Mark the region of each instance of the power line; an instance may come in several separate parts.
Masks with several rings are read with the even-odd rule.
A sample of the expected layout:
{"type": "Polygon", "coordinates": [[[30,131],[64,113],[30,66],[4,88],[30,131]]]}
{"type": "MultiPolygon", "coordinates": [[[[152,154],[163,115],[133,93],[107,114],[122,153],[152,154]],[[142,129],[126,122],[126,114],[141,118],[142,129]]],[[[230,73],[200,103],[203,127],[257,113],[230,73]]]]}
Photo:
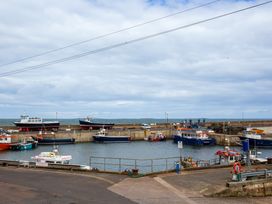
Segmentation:
{"type": "Polygon", "coordinates": [[[187,9],[174,13],[161,17],[157,18],[141,23],[135,25],[105,34],[100,35],[92,38],[74,43],[58,48],[46,51],[38,54],[23,58],[0,65],[0,67],[6,66],[12,64],[13,64],[24,61],[41,56],[43,56],[52,53],[72,47],[89,42],[93,41],[110,36],[111,35],[118,34],[118,33],[133,29],[144,25],[152,23],[171,17],[187,12],[203,7],[204,7],[218,2],[222,0],[216,0],[203,4],[201,4],[197,6],[187,9]]]}
{"type": "Polygon", "coordinates": [[[189,24],[181,26],[171,29],[157,33],[138,38],[132,40],[119,43],[101,48],[86,52],[75,55],[68,57],[52,61],[51,61],[37,65],[26,67],[24,68],[11,71],[0,73],[0,77],[5,77],[11,75],[28,71],[41,68],[47,66],[64,62],[90,55],[112,49],[141,41],[152,38],[169,33],[179,30],[194,26],[200,24],[214,20],[228,16],[258,7],[271,3],[272,3],[272,0],[270,0],[262,3],[247,7],[227,13],[223,14],[210,18],[199,21],[189,24]]]}

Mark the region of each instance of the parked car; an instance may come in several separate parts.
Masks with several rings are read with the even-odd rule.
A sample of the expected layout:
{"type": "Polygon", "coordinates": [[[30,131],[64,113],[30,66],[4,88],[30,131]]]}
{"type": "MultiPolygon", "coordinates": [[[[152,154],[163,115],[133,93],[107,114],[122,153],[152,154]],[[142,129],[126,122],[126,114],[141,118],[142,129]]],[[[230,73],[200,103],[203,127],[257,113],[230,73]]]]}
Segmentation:
{"type": "Polygon", "coordinates": [[[151,129],[151,126],[147,124],[143,123],[141,127],[143,129],[151,129]]]}

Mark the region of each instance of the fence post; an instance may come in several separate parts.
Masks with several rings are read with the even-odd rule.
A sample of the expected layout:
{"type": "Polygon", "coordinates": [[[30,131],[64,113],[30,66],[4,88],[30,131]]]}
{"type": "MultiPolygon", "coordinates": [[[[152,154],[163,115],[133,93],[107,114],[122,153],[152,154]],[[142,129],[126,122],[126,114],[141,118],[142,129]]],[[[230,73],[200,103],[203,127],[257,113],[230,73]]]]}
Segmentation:
{"type": "Polygon", "coordinates": [[[134,169],[136,169],[137,165],[137,160],[135,159],[134,169]]]}
{"type": "Polygon", "coordinates": [[[121,158],[119,158],[119,172],[121,172],[121,158]]]}
{"type": "Polygon", "coordinates": [[[168,171],[168,160],[166,158],[166,171],[168,171]]]}
{"type": "Polygon", "coordinates": [[[149,160],[151,161],[151,173],[153,173],[153,159],[149,160]]]}
{"type": "Polygon", "coordinates": [[[106,168],[106,158],[104,156],[104,172],[106,168]]]}

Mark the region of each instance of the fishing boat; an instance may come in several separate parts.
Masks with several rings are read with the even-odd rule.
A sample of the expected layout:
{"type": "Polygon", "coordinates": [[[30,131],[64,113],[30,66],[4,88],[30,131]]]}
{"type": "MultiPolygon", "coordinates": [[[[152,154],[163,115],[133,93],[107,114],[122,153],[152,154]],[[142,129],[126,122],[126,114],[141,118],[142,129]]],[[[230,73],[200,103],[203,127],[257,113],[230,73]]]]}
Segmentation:
{"type": "Polygon", "coordinates": [[[219,164],[223,165],[227,165],[232,164],[236,161],[240,161],[242,160],[242,156],[241,153],[235,150],[231,150],[227,145],[224,149],[225,150],[219,150],[214,154],[218,156],[219,156],[219,164]]]}
{"type": "Polygon", "coordinates": [[[198,146],[207,145],[214,145],[216,144],[216,140],[213,138],[209,137],[207,132],[203,130],[192,129],[186,128],[179,128],[174,136],[174,143],[178,143],[178,141],[182,141],[184,145],[194,145],[198,146]]]}
{"type": "Polygon", "coordinates": [[[28,141],[24,142],[11,144],[10,149],[14,151],[30,150],[36,148],[38,143],[37,141],[28,141]]]}
{"type": "Polygon", "coordinates": [[[153,131],[147,138],[144,138],[144,140],[152,142],[162,141],[166,141],[166,137],[163,133],[158,131],[159,132],[154,133],[153,131]]]}
{"type": "Polygon", "coordinates": [[[102,128],[97,134],[93,136],[94,141],[97,142],[129,142],[131,138],[129,137],[131,136],[120,136],[120,135],[118,136],[108,135],[106,131],[106,129],[102,128]]]}
{"type": "Polygon", "coordinates": [[[33,139],[38,142],[39,145],[57,145],[70,144],[74,144],[75,142],[75,138],[57,138],[56,139],[54,131],[49,134],[45,132],[40,131],[38,135],[36,136],[32,136],[33,139]]]}
{"type": "Polygon", "coordinates": [[[19,129],[19,130],[24,132],[33,131],[47,130],[48,131],[57,131],[59,127],[60,124],[59,121],[43,121],[43,119],[42,118],[34,117],[30,117],[27,115],[22,115],[20,121],[14,123],[19,129]]]}
{"type": "Polygon", "coordinates": [[[87,117],[87,118],[83,120],[79,120],[79,122],[81,129],[86,130],[98,130],[102,128],[106,129],[110,129],[115,125],[112,123],[96,123],[91,121],[93,120],[89,117],[87,117]]]}
{"type": "Polygon", "coordinates": [[[11,136],[8,132],[1,128],[0,131],[0,151],[5,150],[9,150],[12,144],[14,144],[14,142],[12,142],[12,137],[14,136],[11,136]]]}
{"type": "Polygon", "coordinates": [[[250,147],[263,147],[272,148],[272,138],[269,138],[265,137],[264,132],[261,130],[249,128],[248,127],[246,131],[244,131],[243,136],[241,136],[239,137],[241,141],[248,139],[250,147]]]}
{"type": "Polygon", "coordinates": [[[31,159],[37,161],[35,162],[43,163],[47,163],[64,164],[69,164],[69,163],[72,158],[72,156],[70,155],[60,155],[60,154],[57,147],[55,147],[54,146],[53,151],[49,152],[42,152],[38,155],[33,157],[31,157],[31,159]]]}

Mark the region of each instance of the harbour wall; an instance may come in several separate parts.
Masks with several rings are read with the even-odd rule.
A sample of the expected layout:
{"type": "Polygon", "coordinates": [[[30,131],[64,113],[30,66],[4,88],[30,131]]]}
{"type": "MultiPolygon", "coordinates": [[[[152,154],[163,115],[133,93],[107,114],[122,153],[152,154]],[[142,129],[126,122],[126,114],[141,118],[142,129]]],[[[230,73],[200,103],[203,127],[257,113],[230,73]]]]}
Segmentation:
{"type": "Polygon", "coordinates": [[[211,193],[210,195],[206,195],[206,196],[217,197],[246,197],[250,196],[253,197],[257,197],[272,196],[272,179],[258,179],[260,180],[247,181],[237,182],[233,182],[227,183],[227,188],[218,192],[211,193]]]}
{"type": "MultiPolygon", "coordinates": [[[[96,132],[98,131],[80,130],[73,130],[69,131],[60,131],[56,132],[53,134],[49,133],[45,136],[43,137],[54,138],[75,138],[77,143],[89,142],[93,141],[93,137],[91,137],[98,133],[96,132]]],[[[156,130],[132,130],[128,129],[126,130],[119,130],[111,129],[113,130],[108,130],[108,135],[121,136],[130,136],[132,141],[139,141],[144,140],[144,138],[149,136],[151,133],[155,133],[158,131],[156,130]]],[[[14,141],[23,141],[24,139],[28,140],[27,139],[32,136],[35,136],[39,133],[37,132],[21,132],[14,134],[14,141]]],[[[169,129],[160,129],[159,131],[163,133],[166,137],[167,139],[171,139],[172,138],[173,130],[169,129]]]]}

